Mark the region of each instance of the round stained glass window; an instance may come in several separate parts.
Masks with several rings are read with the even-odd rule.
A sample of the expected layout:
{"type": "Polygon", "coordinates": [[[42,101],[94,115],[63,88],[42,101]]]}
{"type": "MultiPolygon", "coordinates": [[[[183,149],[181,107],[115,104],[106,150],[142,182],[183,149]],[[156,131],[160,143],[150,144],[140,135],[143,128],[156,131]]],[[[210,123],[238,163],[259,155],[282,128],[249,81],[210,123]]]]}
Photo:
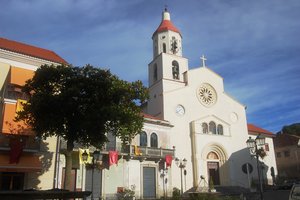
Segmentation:
{"type": "Polygon", "coordinates": [[[205,83],[201,85],[200,86],[197,90],[197,96],[200,102],[205,106],[209,107],[215,104],[217,99],[217,97],[216,92],[212,86],[206,83],[205,83]]]}

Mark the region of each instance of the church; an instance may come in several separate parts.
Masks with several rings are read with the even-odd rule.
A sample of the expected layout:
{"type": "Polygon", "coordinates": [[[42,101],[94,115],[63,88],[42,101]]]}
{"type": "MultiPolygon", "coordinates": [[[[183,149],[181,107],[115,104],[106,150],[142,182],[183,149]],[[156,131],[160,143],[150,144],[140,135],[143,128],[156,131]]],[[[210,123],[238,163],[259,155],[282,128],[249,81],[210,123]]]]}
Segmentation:
{"type": "MultiPolygon", "coordinates": [[[[150,98],[145,111],[153,116],[169,121],[174,126],[169,133],[171,144],[176,147],[176,157],[187,160],[186,169],[188,173],[186,176],[186,188],[196,187],[200,183],[201,178],[212,179],[215,185],[222,185],[229,186],[234,185],[247,186],[247,178],[241,169],[242,165],[251,160],[246,144],[248,137],[248,132],[246,114],[246,106],[242,104],[227,94],[224,90],[223,78],[205,65],[205,59],[202,55],[202,66],[195,68],[189,70],[188,59],[183,56],[182,40],[182,36],[178,28],[172,23],[169,12],[164,10],[161,23],[152,36],[153,44],[153,59],[149,65],[148,71],[150,98]]],[[[178,168],[172,166],[172,175],[179,174],[178,168]]],[[[172,179],[174,183],[180,182],[180,176],[173,176],[172,179]]],[[[274,154],[273,144],[271,139],[269,146],[272,146],[271,154],[274,154]]],[[[277,167],[274,159],[270,164],[274,167],[277,167]]]]}
{"type": "MultiPolygon", "coordinates": [[[[149,99],[143,107],[144,124],[143,131],[134,138],[131,145],[122,148],[120,140],[108,134],[110,142],[99,152],[101,156],[92,165],[82,160],[82,155],[87,152],[91,157],[96,154],[96,150],[92,148],[82,150],[80,145],[75,146],[72,175],[74,190],[87,190],[92,191],[92,199],[104,198],[112,199],[128,190],[132,191],[135,197],[145,199],[150,198],[171,197],[173,188],[178,188],[182,194],[192,190],[201,191],[208,187],[210,181],[216,186],[222,186],[226,187],[237,186],[250,189],[252,182],[257,182],[256,159],[251,156],[246,142],[250,137],[254,138],[262,134],[266,139],[263,148],[266,153],[265,158],[258,163],[261,170],[261,177],[264,184],[274,184],[274,176],[277,172],[273,142],[274,134],[248,123],[246,117],[246,106],[239,102],[224,91],[223,77],[210,69],[205,62],[206,58],[202,56],[201,66],[190,69],[188,59],[184,57],[183,46],[183,37],[180,31],[173,23],[169,12],[165,9],[162,14],[162,20],[152,36],[153,51],[152,60],[148,65],[149,99]]],[[[52,156],[52,162],[48,164],[49,169],[43,172],[43,178],[37,183],[28,177],[34,176],[24,174],[23,188],[38,188],[42,189],[63,188],[65,157],[57,152],[66,148],[65,142],[55,137],[47,141],[51,147],[46,153],[52,156]]],[[[28,69],[28,64],[12,61],[6,57],[0,60],[0,64],[8,69],[12,66],[28,69]]],[[[7,169],[0,164],[0,174],[7,169]]],[[[67,63],[62,59],[54,63],[67,63]]],[[[4,119],[2,115],[0,123],[4,124],[4,119]]],[[[3,84],[0,88],[6,88],[3,84]]],[[[3,155],[8,153],[1,151],[3,155]]],[[[40,152],[41,158],[44,152],[40,152]]],[[[9,70],[5,73],[9,75],[9,70]]]]}

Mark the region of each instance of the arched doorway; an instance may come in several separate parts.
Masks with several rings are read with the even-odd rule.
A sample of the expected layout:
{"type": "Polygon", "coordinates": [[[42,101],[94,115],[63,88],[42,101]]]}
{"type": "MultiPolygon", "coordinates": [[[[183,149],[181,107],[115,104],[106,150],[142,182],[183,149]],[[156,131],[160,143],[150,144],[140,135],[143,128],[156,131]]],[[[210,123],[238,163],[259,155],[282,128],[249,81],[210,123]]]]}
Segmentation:
{"type": "Polygon", "coordinates": [[[207,160],[208,178],[209,183],[212,178],[212,182],[213,180],[214,185],[220,185],[220,180],[219,163],[219,159],[218,155],[214,152],[211,151],[207,156],[207,160]]]}
{"type": "Polygon", "coordinates": [[[228,162],[227,163],[228,158],[227,154],[223,147],[219,144],[214,143],[210,143],[204,147],[202,153],[202,157],[204,161],[205,166],[203,171],[208,183],[209,183],[209,179],[212,178],[214,185],[229,185],[230,183],[229,177],[230,177],[229,173],[228,162]]]}

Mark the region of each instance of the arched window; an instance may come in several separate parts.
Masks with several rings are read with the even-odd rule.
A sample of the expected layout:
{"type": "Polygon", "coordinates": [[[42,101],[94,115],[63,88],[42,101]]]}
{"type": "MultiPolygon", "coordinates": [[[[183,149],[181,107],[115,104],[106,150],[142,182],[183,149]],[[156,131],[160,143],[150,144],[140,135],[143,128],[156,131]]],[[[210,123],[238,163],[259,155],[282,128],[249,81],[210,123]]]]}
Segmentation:
{"type": "Polygon", "coordinates": [[[154,70],[153,77],[154,81],[157,81],[157,64],[154,65],[154,70]]]}
{"type": "Polygon", "coordinates": [[[217,131],[218,135],[223,135],[223,126],[219,124],[217,127],[217,131]]]}
{"type": "Polygon", "coordinates": [[[167,44],[163,43],[163,53],[166,53],[166,45],[167,44]]]}
{"type": "Polygon", "coordinates": [[[140,146],[147,146],[147,134],[145,132],[141,132],[143,133],[140,133],[140,146]]]}
{"type": "Polygon", "coordinates": [[[209,133],[208,132],[208,124],[204,122],[203,124],[202,122],[202,132],[205,134],[209,133]]]}
{"type": "Polygon", "coordinates": [[[209,124],[209,132],[213,134],[216,134],[216,125],[212,120],[209,124]]]}
{"type": "Polygon", "coordinates": [[[157,149],[158,145],[158,138],[156,133],[152,133],[151,136],[151,147],[156,147],[157,149]]]}
{"type": "Polygon", "coordinates": [[[174,60],[172,63],[172,69],[173,79],[179,79],[179,66],[178,62],[174,60]]]}

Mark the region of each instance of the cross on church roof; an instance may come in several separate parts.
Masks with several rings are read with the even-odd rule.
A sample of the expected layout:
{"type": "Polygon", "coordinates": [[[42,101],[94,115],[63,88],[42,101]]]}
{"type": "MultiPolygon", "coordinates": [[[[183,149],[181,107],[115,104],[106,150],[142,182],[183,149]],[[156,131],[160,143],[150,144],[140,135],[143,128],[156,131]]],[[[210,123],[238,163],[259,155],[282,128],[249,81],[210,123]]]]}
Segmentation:
{"type": "Polygon", "coordinates": [[[202,61],[202,67],[206,67],[205,64],[206,59],[207,60],[203,54],[200,58],[202,61]]]}

